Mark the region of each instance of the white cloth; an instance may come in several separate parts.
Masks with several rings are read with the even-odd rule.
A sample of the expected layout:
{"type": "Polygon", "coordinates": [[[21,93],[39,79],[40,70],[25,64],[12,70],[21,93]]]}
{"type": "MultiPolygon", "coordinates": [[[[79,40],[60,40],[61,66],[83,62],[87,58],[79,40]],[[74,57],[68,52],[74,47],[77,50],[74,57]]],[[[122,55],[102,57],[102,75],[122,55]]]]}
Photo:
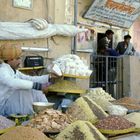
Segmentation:
{"type": "Polygon", "coordinates": [[[47,28],[48,28],[48,22],[44,19],[32,19],[28,21],[32,24],[32,26],[38,30],[43,30],[47,28]]]}
{"type": "Polygon", "coordinates": [[[45,97],[41,91],[34,90],[32,89],[33,83],[33,82],[46,83],[48,82],[48,75],[40,76],[29,76],[24,74],[17,70],[16,69],[16,74],[9,64],[3,63],[1,64],[0,65],[0,114],[3,115],[7,115],[19,113],[22,114],[31,114],[33,113],[32,104],[33,102],[42,101],[47,101],[46,97],[45,97]]]}
{"type": "Polygon", "coordinates": [[[33,28],[31,23],[27,22],[26,23],[14,22],[0,22],[0,40],[13,40],[28,39],[45,38],[46,38],[57,35],[68,36],[72,37],[81,32],[84,32],[88,30],[86,29],[82,29],[77,27],[73,25],[61,24],[48,24],[48,27],[43,30],[39,30],[35,28],[33,28]]]}
{"type": "Polygon", "coordinates": [[[131,50],[133,50],[133,45],[130,43],[129,43],[127,48],[125,52],[124,51],[124,55],[133,55],[135,53],[131,50]]]}

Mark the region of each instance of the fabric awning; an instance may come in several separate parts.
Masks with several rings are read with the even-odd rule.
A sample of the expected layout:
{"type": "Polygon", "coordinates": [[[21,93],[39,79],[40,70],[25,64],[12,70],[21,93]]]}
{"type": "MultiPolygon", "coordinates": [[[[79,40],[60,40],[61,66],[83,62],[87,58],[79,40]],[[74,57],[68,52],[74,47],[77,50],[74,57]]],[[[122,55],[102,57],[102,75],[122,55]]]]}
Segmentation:
{"type": "Polygon", "coordinates": [[[46,29],[42,30],[37,30],[37,29],[32,27],[31,23],[27,22],[23,23],[17,22],[0,22],[0,40],[13,40],[32,39],[43,38],[47,38],[55,35],[70,36],[70,37],[74,36],[78,33],[86,31],[86,29],[82,29],[77,27],[73,25],[61,24],[48,24],[48,27],[46,29]]]}

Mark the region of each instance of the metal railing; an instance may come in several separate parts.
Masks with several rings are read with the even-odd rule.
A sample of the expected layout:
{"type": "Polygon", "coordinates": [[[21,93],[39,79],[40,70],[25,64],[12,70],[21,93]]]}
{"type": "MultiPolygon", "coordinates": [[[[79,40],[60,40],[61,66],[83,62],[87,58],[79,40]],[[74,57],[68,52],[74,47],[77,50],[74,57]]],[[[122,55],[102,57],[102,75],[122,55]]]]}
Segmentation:
{"type": "Polygon", "coordinates": [[[93,72],[90,79],[90,86],[91,88],[98,87],[102,87],[106,92],[110,93],[113,97],[117,99],[122,97],[123,95],[123,57],[105,56],[95,55],[91,55],[90,60],[90,66],[93,71],[93,72]]]}

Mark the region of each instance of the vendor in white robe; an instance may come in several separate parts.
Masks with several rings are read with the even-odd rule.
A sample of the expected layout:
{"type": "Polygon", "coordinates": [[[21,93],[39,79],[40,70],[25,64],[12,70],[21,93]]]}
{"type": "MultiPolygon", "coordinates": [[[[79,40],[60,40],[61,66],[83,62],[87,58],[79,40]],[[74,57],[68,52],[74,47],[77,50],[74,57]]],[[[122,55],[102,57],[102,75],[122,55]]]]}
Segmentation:
{"type": "Polygon", "coordinates": [[[48,83],[49,75],[37,76],[32,76],[26,75],[17,70],[20,64],[21,48],[18,46],[5,44],[0,47],[0,59],[4,61],[1,61],[0,64],[0,115],[8,116],[11,114],[31,114],[34,112],[32,107],[32,103],[35,102],[44,101],[42,102],[47,102],[47,100],[45,96],[42,91],[43,89],[43,85],[47,84],[48,83]]]}

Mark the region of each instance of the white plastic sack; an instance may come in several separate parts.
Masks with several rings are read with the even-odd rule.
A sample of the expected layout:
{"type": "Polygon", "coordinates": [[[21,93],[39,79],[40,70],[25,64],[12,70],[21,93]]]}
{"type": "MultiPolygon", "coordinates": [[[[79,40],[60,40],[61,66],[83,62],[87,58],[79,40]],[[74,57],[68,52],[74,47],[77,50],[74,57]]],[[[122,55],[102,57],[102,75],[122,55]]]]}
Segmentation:
{"type": "Polygon", "coordinates": [[[108,106],[108,113],[111,115],[118,115],[122,116],[127,114],[128,109],[122,106],[118,105],[110,105],[112,106],[108,106]]]}
{"type": "Polygon", "coordinates": [[[25,22],[27,23],[15,22],[0,22],[0,40],[11,40],[28,39],[43,38],[47,38],[51,36],[57,35],[70,36],[74,36],[78,33],[86,31],[88,29],[81,29],[73,25],[57,24],[48,24],[48,28],[47,28],[43,30],[38,30],[32,27],[31,23],[25,22]]]}

